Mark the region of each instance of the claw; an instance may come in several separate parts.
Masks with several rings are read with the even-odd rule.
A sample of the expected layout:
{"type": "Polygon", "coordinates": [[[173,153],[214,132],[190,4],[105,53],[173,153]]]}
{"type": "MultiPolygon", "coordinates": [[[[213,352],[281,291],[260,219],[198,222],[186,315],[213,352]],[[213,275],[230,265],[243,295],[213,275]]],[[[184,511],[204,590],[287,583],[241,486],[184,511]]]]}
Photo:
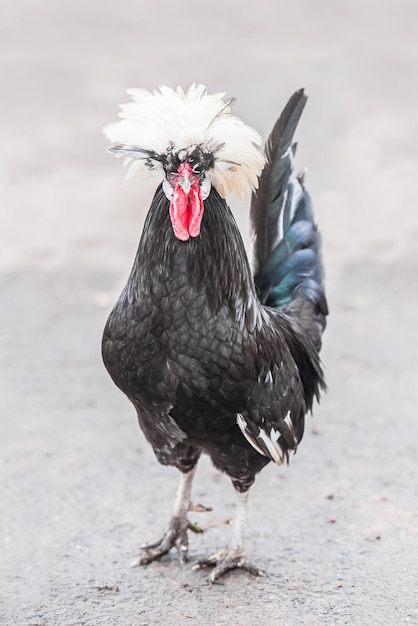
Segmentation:
{"type": "Polygon", "coordinates": [[[208,512],[212,511],[212,507],[208,507],[199,503],[195,504],[194,503],[190,503],[189,507],[189,511],[196,512],[208,512]]]}
{"type": "Polygon", "coordinates": [[[234,554],[226,550],[215,554],[207,558],[199,560],[193,569],[201,569],[207,567],[212,567],[214,568],[209,576],[209,582],[214,583],[220,579],[225,573],[234,569],[241,569],[247,571],[252,575],[261,577],[265,575],[265,571],[259,568],[248,560],[244,554],[234,554]]]}
{"type": "Polygon", "coordinates": [[[171,548],[176,547],[180,563],[183,564],[187,562],[188,552],[188,539],[187,532],[189,525],[187,518],[184,520],[174,516],[170,521],[168,529],[162,539],[156,542],[141,545],[141,548],[145,554],[141,555],[131,563],[131,567],[142,566],[147,565],[168,553],[171,548]]]}

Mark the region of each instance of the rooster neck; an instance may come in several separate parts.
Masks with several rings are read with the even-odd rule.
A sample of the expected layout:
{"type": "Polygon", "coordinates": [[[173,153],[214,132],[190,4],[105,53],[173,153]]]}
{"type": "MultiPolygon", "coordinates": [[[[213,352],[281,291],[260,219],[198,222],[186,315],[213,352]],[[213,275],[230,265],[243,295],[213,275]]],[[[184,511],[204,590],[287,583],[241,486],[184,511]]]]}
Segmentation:
{"type": "Polygon", "coordinates": [[[187,283],[198,293],[205,292],[209,306],[216,313],[220,306],[226,302],[238,309],[253,307],[257,300],[253,280],[243,242],[234,218],[226,203],[213,188],[204,205],[204,211],[200,235],[185,241],[178,240],[174,235],[169,215],[169,203],[160,187],[157,191],[146,219],[134,264],[128,284],[128,298],[134,300],[146,296],[151,298],[156,291],[161,295],[161,288],[167,297],[175,298],[179,285],[187,283]]]}

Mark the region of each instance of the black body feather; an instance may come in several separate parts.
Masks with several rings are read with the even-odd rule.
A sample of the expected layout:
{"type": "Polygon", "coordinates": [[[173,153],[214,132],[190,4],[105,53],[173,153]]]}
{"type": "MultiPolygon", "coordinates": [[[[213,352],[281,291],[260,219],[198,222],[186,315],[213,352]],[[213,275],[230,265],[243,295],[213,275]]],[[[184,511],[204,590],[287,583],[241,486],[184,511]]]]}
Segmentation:
{"type": "Polygon", "coordinates": [[[295,450],[303,435],[304,415],[325,384],[317,350],[322,320],[327,310],[323,291],[319,238],[308,211],[307,195],[298,206],[302,218],[298,220],[291,216],[285,231],[286,249],[277,245],[273,227],[286,205],[285,197],[292,166],[280,154],[290,146],[294,130],[306,98],[298,92],[286,109],[284,119],[278,122],[267,145],[269,164],[253,206],[252,215],[257,237],[257,268],[256,283],[260,296],[259,300],[240,234],[228,205],[213,188],[205,202],[200,236],[184,242],[174,236],[169,216],[169,203],[160,187],[157,191],[148,214],[130,277],[106,324],[103,339],[103,360],[113,380],[135,405],[141,427],[160,461],[186,471],[193,467],[202,451],[207,453],[215,465],[231,477],[236,488],[244,492],[252,483],[256,474],[270,460],[286,460],[289,450],[295,450]],[[276,451],[272,451],[266,437],[273,436],[277,444],[276,451]],[[246,426],[244,435],[237,423],[237,415],[246,426]]]}

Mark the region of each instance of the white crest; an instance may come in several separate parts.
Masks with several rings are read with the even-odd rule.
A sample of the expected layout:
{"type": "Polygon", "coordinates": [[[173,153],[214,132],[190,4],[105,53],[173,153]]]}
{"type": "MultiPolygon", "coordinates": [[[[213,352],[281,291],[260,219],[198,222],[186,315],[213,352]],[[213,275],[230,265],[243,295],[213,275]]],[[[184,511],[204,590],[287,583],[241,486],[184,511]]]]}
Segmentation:
{"type": "Polygon", "coordinates": [[[125,162],[130,164],[128,176],[150,172],[162,178],[164,174],[161,163],[146,158],[147,153],[162,155],[174,147],[177,152],[199,145],[203,151],[214,155],[214,164],[207,174],[208,179],[223,198],[232,191],[241,198],[252,183],[257,188],[258,178],[264,165],[264,157],[259,149],[262,143],[260,135],[252,128],[246,125],[237,117],[231,114],[230,107],[231,100],[225,99],[225,93],[208,94],[205,86],[193,84],[185,93],[179,86],[176,90],[161,85],[159,91],[149,92],[143,89],[129,89],[128,93],[133,101],[121,106],[120,121],[104,127],[104,133],[112,143],[120,144],[123,148],[117,156],[126,156],[125,162]],[[138,156],[132,159],[132,153],[138,149],[138,156]]]}

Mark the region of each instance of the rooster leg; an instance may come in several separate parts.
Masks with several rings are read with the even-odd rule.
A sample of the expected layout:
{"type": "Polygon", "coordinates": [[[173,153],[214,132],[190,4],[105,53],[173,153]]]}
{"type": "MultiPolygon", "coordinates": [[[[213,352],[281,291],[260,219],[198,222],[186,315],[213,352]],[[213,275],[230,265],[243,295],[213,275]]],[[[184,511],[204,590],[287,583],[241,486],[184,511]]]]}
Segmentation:
{"type": "Polygon", "coordinates": [[[242,492],[237,492],[237,509],[233,524],[233,536],[231,544],[224,550],[205,559],[199,560],[195,568],[214,567],[209,577],[209,581],[214,583],[228,571],[239,568],[247,571],[253,575],[260,576],[264,575],[264,571],[259,568],[247,560],[245,553],[245,524],[247,512],[248,491],[242,492]]]}
{"type": "Polygon", "coordinates": [[[196,467],[188,472],[182,473],[173,510],[173,514],[169,524],[168,529],[162,539],[154,543],[141,545],[141,549],[144,551],[144,555],[133,561],[131,566],[146,565],[166,554],[171,548],[175,546],[178,552],[180,564],[184,564],[187,560],[188,550],[188,540],[187,531],[189,527],[189,521],[187,517],[190,504],[191,489],[196,467]]]}

